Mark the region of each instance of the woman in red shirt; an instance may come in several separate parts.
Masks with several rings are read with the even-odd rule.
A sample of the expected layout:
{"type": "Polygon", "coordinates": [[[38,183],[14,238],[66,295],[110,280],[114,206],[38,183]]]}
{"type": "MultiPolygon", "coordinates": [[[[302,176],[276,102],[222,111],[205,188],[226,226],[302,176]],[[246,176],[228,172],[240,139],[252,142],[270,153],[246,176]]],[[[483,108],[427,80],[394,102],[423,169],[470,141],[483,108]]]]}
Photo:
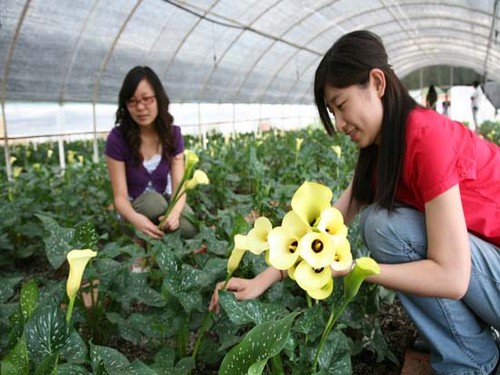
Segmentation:
{"type": "MultiPolygon", "coordinates": [[[[317,68],[314,85],[315,99],[320,117],[328,133],[344,132],[359,147],[359,155],[352,182],[334,205],[342,211],[347,224],[360,212],[360,231],[371,256],[380,263],[381,273],[366,280],[397,291],[400,300],[422,336],[430,346],[432,367],[435,374],[493,374],[499,361],[499,349],[494,337],[492,328],[500,330],[500,148],[476,135],[462,125],[417,104],[392,70],[383,44],[375,34],[367,31],[355,31],[341,37],[326,54],[317,68]]],[[[228,284],[228,290],[233,290],[238,299],[255,298],[282,277],[279,270],[268,268],[251,280],[232,278],[228,284]]],[[[211,308],[216,308],[218,293],[214,293],[211,308]]]]}

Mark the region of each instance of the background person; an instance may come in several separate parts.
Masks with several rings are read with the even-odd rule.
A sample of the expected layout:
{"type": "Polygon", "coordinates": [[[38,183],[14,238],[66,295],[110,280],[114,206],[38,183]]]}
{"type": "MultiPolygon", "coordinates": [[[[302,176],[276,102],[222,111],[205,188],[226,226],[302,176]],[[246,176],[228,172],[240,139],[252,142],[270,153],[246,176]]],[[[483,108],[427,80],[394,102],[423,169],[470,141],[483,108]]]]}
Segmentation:
{"type": "Polygon", "coordinates": [[[436,106],[438,98],[436,89],[434,85],[430,85],[426,97],[426,107],[431,109],[436,110],[436,106]]]}
{"type": "Polygon", "coordinates": [[[471,102],[471,109],[473,117],[473,126],[475,126],[471,129],[477,132],[475,133],[480,133],[480,130],[478,122],[478,113],[482,96],[482,90],[479,81],[475,80],[473,83],[473,91],[471,97],[470,96],[471,102]]]}
{"type": "MultiPolygon", "coordinates": [[[[500,328],[500,148],[438,113],[419,106],[409,94],[390,66],[382,41],[373,32],[355,31],[341,37],[324,56],[316,72],[314,87],[316,105],[325,128],[330,135],[336,130],[345,133],[360,150],[352,181],[335,204],[348,224],[359,212],[361,235],[372,257],[380,263],[381,273],[366,280],[395,290],[402,304],[421,335],[430,344],[432,368],[435,374],[491,374],[499,361],[499,350],[491,327],[500,328]]],[[[230,278],[228,288],[238,299],[255,298],[281,278],[281,272],[271,267],[252,279],[230,278]]],[[[209,309],[217,309],[219,283],[215,289],[209,309]]],[[[343,276],[332,271],[334,277],[343,276]]]]}
{"type": "Polygon", "coordinates": [[[105,152],[114,198],[114,205],[119,214],[139,231],[155,239],[161,239],[165,233],[181,229],[181,234],[187,238],[196,235],[196,227],[182,216],[183,211],[193,212],[186,204],[186,195],[182,197],[171,211],[162,228],[157,227],[168,205],[168,181],[171,177],[172,192],[176,189],[184,173],[184,143],[180,127],[173,125],[174,118],[169,112],[169,99],[157,75],[149,67],[136,66],[126,75],[119,93],[118,108],[116,115],[116,127],[112,129],[107,138],[105,152]]]}

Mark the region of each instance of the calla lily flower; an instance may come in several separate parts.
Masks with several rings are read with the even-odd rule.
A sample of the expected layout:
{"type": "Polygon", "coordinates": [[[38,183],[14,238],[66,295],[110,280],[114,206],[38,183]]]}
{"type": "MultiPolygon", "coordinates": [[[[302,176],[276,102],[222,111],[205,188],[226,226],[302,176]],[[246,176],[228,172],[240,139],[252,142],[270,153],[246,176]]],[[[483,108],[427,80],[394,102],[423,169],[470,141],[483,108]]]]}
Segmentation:
{"type": "Polygon", "coordinates": [[[309,265],[305,260],[300,261],[295,270],[294,275],[296,281],[299,286],[303,289],[307,291],[312,290],[317,290],[323,287],[332,279],[332,275],[329,267],[319,268],[321,269],[315,269],[309,265]]]}
{"type": "Polygon", "coordinates": [[[367,257],[362,257],[357,259],[354,268],[351,273],[344,277],[344,289],[345,297],[350,300],[355,297],[358,292],[361,285],[366,277],[380,273],[380,267],[376,261],[371,258],[367,257]]]}
{"type": "Polygon", "coordinates": [[[333,261],[330,265],[334,271],[345,271],[349,269],[352,265],[352,261],[353,261],[350,244],[346,237],[340,236],[331,236],[332,239],[335,245],[335,255],[333,261]]]}
{"type": "Polygon", "coordinates": [[[299,153],[301,148],[302,142],[303,144],[303,138],[296,138],[296,152],[299,153]]]}
{"type": "Polygon", "coordinates": [[[197,185],[204,185],[209,184],[209,180],[205,172],[201,170],[196,170],[194,173],[192,178],[186,181],[185,186],[185,190],[190,190],[194,189],[197,185]]]}
{"type": "Polygon", "coordinates": [[[298,247],[298,240],[288,231],[283,227],[280,226],[272,229],[268,236],[269,248],[269,261],[272,266],[280,270],[285,270],[293,266],[297,262],[299,255],[297,247],[298,247]]]}
{"type": "Polygon", "coordinates": [[[316,269],[326,267],[334,260],[335,254],[335,245],[332,239],[328,234],[320,232],[312,232],[307,234],[299,241],[298,250],[300,256],[312,267],[316,269]]]}
{"type": "Polygon", "coordinates": [[[339,158],[341,157],[342,151],[341,147],[337,145],[333,145],[332,147],[331,145],[331,148],[333,151],[337,156],[339,158]]]}
{"type": "Polygon", "coordinates": [[[247,239],[248,249],[254,254],[259,255],[264,251],[269,249],[268,236],[272,229],[272,224],[268,218],[264,217],[260,217],[255,220],[253,229],[248,232],[247,239]]]}
{"type": "Polygon", "coordinates": [[[324,210],[321,213],[317,227],[318,229],[331,235],[334,235],[343,230],[344,223],[342,213],[337,208],[333,207],[329,207],[324,210]]]}
{"type": "Polygon", "coordinates": [[[66,319],[69,323],[70,320],[76,295],[80,287],[84,271],[86,266],[91,258],[95,257],[97,253],[89,249],[84,249],[82,250],[76,249],[70,251],[67,255],[67,259],[70,267],[69,274],[66,287],[67,294],[69,298],[69,304],[66,319]]]}
{"type": "Polygon", "coordinates": [[[305,223],[297,214],[297,213],[292,210],[287,213],[284,217],[282,221],[282,227],[286,229],[294,238],[298,240],[302,238],[305,234],[311,231],[310,226],[305,223]]]}
{"type": "Polygon", "coordinates": [[[185,163],[185,170],[188,171],[192,170],[192,169],[199,161],[199,159],[197,155],[192,151],[188,149],[185,149],[184,151],[185,163]]]}
{"type": "Polygon", "coordinates": [[[307,290],[308,295],[312,298],[318,300],[322,300],[327,298],[332,294],[334,287],[334,283],[332,277],[322,288],[318,289],[311,290],[307,290]]]}
{"type": "Polygon", "coordinates": [[[303,221],[312,227],[316,226],[320,216],[323,211],[331,206],[330,202],[333,196],[332,191],[326,186],[316,183],[306,181],[299,187],[292,198],[291,204],[292,208],[303,221]]]}
{"type": "Polygon", "coordinates": [[[247,243],[247,236],[239,234],[234,235],[234,247],[228,260],[227,266],[227,270],[228,274],[232,274],[238,267],[245,253],[248,248],[247,243]]]}

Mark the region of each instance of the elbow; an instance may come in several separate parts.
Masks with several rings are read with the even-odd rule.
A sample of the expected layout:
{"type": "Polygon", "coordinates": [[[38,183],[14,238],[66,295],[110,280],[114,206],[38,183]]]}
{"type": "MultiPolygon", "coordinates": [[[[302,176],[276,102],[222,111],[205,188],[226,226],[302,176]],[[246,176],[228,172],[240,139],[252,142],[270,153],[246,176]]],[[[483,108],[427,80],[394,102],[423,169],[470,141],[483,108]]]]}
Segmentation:
{"type": "Polygon", "coordinates": [[[449,285],[450,285],[450,289],[449,289],[447,298],[457,300],[461,300],[466,294],[468,290],[470,277],[470,273],[467,277],[463,277],[456,279],[452,280],[449,285]]]}

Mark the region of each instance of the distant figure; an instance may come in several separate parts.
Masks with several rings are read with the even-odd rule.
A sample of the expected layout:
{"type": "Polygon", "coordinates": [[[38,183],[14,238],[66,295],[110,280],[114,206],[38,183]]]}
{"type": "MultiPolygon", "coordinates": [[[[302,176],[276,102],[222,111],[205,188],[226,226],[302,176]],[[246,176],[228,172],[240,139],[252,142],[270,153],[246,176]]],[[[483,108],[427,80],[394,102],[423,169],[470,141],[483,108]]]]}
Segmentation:
{"type": "Polygon", "coordinates": [[[477,118],[477,114],[479,110],[479,105],[481,100],[482,94],[482,90],[479,81],[475,80],[473,83],[473,88],[474,88],[473,92],[471,96],[471,107],[473,118],[473,128],[471,127],[472,130],[476,131],[476,134],[480,132],[478,123],[477,118]]]}
{"type": "Polygon", "coordinates": [[[431,109],[436,110],[437,97],[437,93],[434,85],[430,85],[429,88],[426,98],[426,107],[431,109]]]}
{"type": "Polygon", "coordinates": [[[448,94],[445,94],[445,99],[442,104],[442,114],[446,116],[449,116],[449,109],[451,106],[451,102],[449,99],[448,94]]]}

